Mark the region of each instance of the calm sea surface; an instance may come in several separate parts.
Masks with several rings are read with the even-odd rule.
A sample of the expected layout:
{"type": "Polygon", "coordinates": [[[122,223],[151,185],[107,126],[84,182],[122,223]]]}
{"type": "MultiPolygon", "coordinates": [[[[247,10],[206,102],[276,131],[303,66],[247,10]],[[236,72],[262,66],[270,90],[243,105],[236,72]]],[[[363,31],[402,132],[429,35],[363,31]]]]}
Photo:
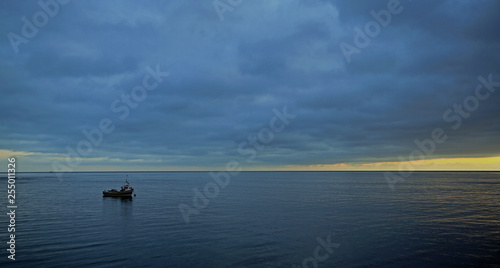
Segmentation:
{"type": "Polygon", "coordinates": [[[68,173],[62,181],[50,173],[17,173],[16,188],[16,261],[7,259],[8,221],[6,174],[2,175],[0,231],[1,251],[0,267],[288,267],[401,267],[500,267],[500,172],[416,172],[404,182],[397,184],[394,193],[388,186],[382,172],[245,172],[232,176],[228,185],[217,193],[208,172],[152,172],[148,173],[68,173]],[[102,198],[102,190],[121,187],[127,174],[137,196],[131,200],[102,198]],[[178,204],[198,207],[198,214],[189,216],[190,224],[186,224],[178,204]],[[197,197],[193,205],[196,187],[202,194],[208,182],[210,198],[197,197]]]}

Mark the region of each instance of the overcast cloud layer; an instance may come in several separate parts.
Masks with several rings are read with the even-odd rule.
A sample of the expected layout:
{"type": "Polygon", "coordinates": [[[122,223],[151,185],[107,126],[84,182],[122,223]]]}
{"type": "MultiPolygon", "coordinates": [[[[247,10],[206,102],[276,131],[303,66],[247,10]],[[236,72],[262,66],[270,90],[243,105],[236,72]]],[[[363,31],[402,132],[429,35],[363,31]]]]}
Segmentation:
{"type": "Polygon", "coordinates": [[[8,33],[22,36],[23,16],[32,22],[34,14],[44,9],[35,1],[0,1],[1,66],[0,79],[0,149],[35,153],[49,167],[52,157],[66,155],[68,146],[74,148],[85,137],[81,131],[97,128],[102,118],[110,118],[116,128],[111,134],[104,134],[102,144],[94,147],[85,165],[145,165],[154,170],[183,167],[220,168],[233,159],[248,167],[256,167],[397,161],[400,155],[406,156],[416,148],[414,140],[430,138],[432,129],[439,127],[446,131],[448,140],[436,148],[432,158],[494,156],[500,153],[500,92],[491,93],[456,130],[451,129],[455,122],[444,122],[443,113],[476,92],[479,75],[500,82],[500,1],[401,1],[399,14],[392,14],[391,21],[348,61],[341,51],[341,43],[355,46],[355,28],[364,29],[366,24],[374,20],[369,11],[387,9],[388,1],[329,1],[323,0],[245,1],[219,16],[212,1],[71,1],[63,5],[31,39],[13,46],[8,33]],[[282,111],[285,106],[289,114],[296,115],[252,161],[238,152],[238,146],[269,125],[274,109],[282,111]],[[112,103],[141,84],[149,66],[170,74],[123,119],[118,118],[124,113],[111,110],[112,103]]]}

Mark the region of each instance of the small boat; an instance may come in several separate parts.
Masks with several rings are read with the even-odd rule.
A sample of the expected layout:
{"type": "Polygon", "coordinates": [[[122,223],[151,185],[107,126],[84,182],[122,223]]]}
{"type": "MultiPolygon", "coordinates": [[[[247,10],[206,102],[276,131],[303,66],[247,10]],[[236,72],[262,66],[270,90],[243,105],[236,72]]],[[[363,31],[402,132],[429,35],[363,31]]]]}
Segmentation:
{"type": "Polygon", "coordinates": [[[132,197],[132,195],[134,190],[129,184],[128,180],[126,180],[126,184],[120,188],[122,189],[118,191],[118,190],[115,189],[105,190],[103,192],[103,196],[106,197],[132,197]]]}

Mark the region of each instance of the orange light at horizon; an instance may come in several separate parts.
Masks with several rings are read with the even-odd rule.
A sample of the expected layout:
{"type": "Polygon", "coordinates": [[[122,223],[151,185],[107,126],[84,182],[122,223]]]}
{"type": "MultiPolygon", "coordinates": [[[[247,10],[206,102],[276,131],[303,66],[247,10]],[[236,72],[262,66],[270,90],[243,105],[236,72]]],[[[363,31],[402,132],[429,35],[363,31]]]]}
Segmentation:
{"type": "Polygon", "coordinates": [[[468,170],[487,171],[500,171],[500,156],[493,157],[463,158],[448,158],[432,159],[412,161],[381,162],[361,163],[339,163],[333,164],[303,165],[288,165],[279,169],[282,170],[310,170],[355,171],[365,171],[399,170],[400,168],[406,170],[410,168],[416,171],[421,170],[450,170],[464,171],[468,170]]]}

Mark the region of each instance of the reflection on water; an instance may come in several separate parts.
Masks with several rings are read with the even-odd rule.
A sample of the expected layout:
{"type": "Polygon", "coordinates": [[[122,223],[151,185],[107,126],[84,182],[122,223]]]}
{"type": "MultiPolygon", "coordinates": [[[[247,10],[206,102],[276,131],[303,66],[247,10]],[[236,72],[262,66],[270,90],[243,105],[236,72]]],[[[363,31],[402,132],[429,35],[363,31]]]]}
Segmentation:
{"type": "Polygon", "coordinates": [[[116,216],[117,210],[118,212],[117,207],[119,207],[119,212],[120,217],[123,217],[123,219],[131,218],[132,217],[133,209],[133,198],[131,197],[103,197],[103,213],[108,216],[116,216]]]}

